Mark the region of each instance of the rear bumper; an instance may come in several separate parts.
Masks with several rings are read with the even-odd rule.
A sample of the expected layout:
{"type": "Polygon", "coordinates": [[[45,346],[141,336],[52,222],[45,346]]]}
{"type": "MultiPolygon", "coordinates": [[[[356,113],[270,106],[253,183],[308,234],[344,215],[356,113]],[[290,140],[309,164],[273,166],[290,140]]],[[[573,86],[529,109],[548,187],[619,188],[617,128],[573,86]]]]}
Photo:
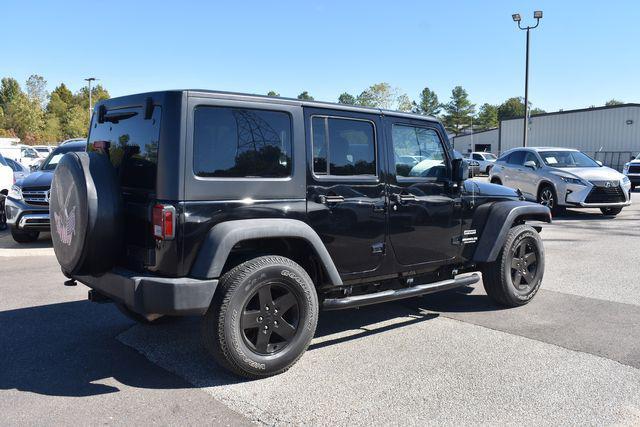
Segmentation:
{"type": "Polygon", "coordinates": [[[144,315],[156,314],[171,315],[197,315],[204,314],[208,309],[218,284],[218,279],[203,280],[188,278],[167,278],[152,276],[140,275],[124,269],[115,269],[100,276],[73,276],[74,279],[117,302],[124,304],[131,310],[144,315]]]}

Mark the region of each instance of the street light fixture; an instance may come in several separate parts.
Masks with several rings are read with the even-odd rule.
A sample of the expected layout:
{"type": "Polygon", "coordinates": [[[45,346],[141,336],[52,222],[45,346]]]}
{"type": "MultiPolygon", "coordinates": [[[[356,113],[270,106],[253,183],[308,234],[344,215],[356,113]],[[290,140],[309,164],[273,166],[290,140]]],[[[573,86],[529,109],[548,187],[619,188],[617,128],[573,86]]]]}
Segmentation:
{"type": "Polygon", "coordinates": [[[89,121],[91,121],[92,113],[92,99],[91,84],[92,82],[98,80],[94,77],[91,77],[83,79],[88,82],[89,105],[89,121]]]}
{"type": "Polygon", "coordinates": [[[523,27],[521,24],[521,18],[519,14],[512,14],[513,21],[517,22],[519,30],[526,30],[526,55],[525,78],[525,97],[524,102],[525,112],[523,120],[523,146],[527,147],[528,129],[529,106],[528,103],[528,88],[529,66],[529,56],[530,34],[530,30],[538,27],[540,19],[544,16],[542,11],[534,11],[533,17],[536,21],[535,25],[523,27]]]}

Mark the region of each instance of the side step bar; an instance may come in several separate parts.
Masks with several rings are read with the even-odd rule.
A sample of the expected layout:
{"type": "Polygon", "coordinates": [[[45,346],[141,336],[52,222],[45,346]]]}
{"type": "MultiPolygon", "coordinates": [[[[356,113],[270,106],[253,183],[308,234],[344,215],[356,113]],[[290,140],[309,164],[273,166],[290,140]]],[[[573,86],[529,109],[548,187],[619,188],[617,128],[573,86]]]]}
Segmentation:
{"type": "Polygon", "coordinates": [[[375,293],[341,298],[329,299],[324,300],[322,307],[325,310],[337,310],[357,307],[407,298],[448,290],[477,283],[480,279],[479,275],[475,273],[471,275],[442,281],[433,283],[416,285],[411,287],[394,290],[388,290],[375,293]]]}

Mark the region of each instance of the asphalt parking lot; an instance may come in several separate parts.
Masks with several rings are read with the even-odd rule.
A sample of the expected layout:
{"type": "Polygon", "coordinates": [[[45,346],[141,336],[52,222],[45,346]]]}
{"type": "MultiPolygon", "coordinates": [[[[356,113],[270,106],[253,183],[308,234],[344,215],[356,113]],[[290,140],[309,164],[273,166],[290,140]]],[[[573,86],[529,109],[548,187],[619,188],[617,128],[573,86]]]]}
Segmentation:
{"type": "Polygon", "coordinates": [[[0,424],[188,424],[336,424],[340,425],[389,424],[640,424],[640,204],[634,204],[614,219],[604,217],[597,211],[571,211],[543,229],[547,266],[542,290],[527,307],[503,310],[490,303],[481,286],[356,310],[322,313],[318,331],[309,351],[288,373],[265,380],[245,382],[229,376],[208,359],[200,345],[198,318],[187,318],[152,326],[137,325],[124,318],[111,304],[88,303],[84,286],[66,288],[46,235],[37,244],[17,246],[6,231],[0,234],[0,424]]]}

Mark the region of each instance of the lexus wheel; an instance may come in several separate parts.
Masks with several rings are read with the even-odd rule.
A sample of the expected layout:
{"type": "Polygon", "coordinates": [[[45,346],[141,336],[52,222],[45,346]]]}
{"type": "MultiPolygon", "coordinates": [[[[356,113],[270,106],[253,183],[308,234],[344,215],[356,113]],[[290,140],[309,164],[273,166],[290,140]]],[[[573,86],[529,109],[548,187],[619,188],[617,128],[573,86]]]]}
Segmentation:
{"type": "Polygon", "coordinates": [[[555,216],[561,214],[565,209],[559,205],[556,193],[554,189],[549,185],[544,185],[539,191],[538,198],[538,202],[544,206],[548,207],[555,216]]]}
{"type": "Polygon", "coordinates": [[[279,374],[290,368],[305,352],[315,332],[318,315],[318,301],[315,287],[305,270],[290,259],[278,256],[264,256],[246,262],[234,268],[223,276],[210,307],[203,320],[203,341],[206,348],[219,364],[239,376],[255,379],[279,374]]]}
{"type": "Polygon", "coordinates": [[[525,225],[519,225],[510,230],[504,245],[496,260],[481,267],[484,287],[489,297],[498,304],[513,307],[526,304],[534,297],[540,287],[543,276],[545,263],[543,245],[540,236],[532,227],[525,225]]]}

